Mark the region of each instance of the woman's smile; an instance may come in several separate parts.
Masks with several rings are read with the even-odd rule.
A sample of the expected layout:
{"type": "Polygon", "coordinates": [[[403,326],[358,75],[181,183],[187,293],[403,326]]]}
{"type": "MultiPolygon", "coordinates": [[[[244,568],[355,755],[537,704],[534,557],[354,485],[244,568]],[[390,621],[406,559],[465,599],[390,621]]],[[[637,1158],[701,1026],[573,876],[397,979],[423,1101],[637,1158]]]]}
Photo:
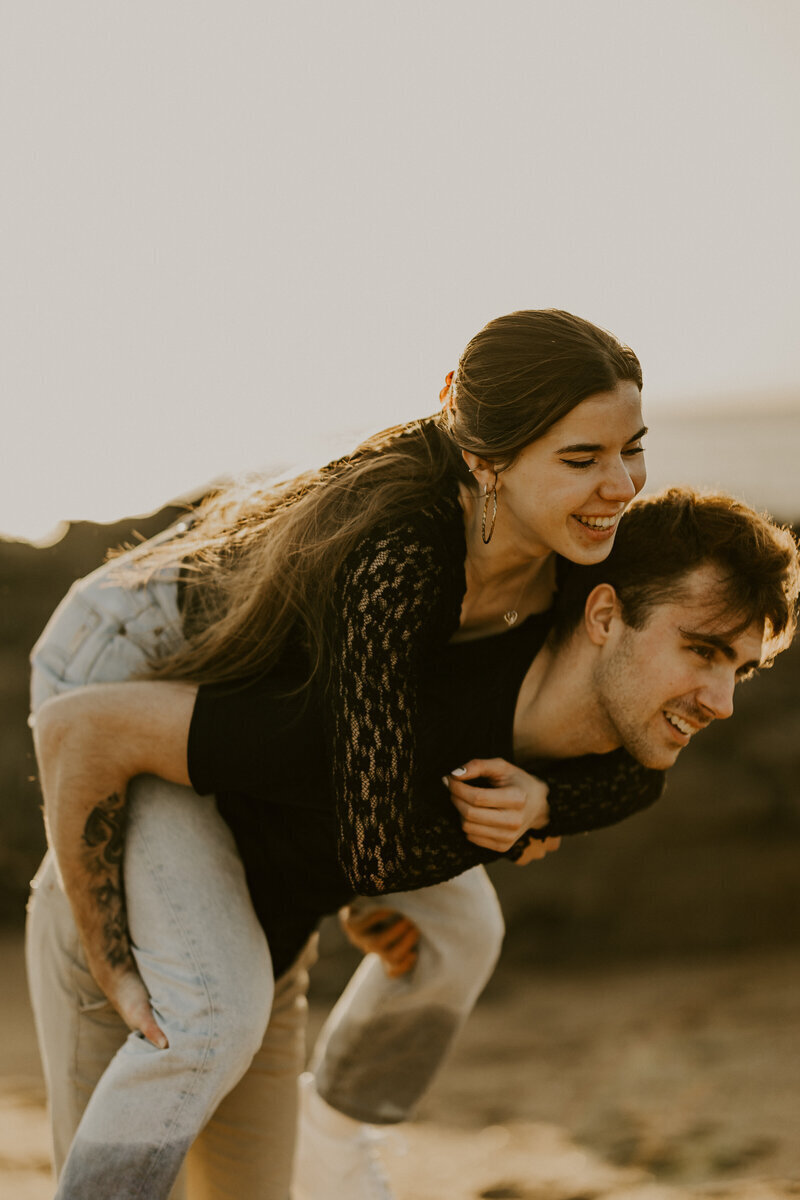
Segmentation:
{"type": "Polygon", "coordinates": [[[572,514],[572,519],[579,523],[582,527],[593,540],[601,541],[605,538],[613,538],[620,518],[624,509],[620,509],[619,511],[609,516],[591,516],[580,514],[572,514]]]}

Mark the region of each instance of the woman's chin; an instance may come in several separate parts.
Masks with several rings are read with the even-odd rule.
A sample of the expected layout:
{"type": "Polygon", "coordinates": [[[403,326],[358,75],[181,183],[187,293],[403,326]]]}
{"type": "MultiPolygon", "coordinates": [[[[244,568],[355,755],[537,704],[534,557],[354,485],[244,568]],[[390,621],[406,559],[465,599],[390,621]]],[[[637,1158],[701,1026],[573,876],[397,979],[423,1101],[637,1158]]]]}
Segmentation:
{"type": "Polygon", "coordinates": [[[589,537],[585,536],[583,526],[580,533],[570,536],[568,544],[561,548],[557,548],[557,552],[563,556],[580,565],[590,565],[601,562],[607,558],[613,546],[616,530],[597,537],[592,536],[592,531],[587,530],[589,537]]]}

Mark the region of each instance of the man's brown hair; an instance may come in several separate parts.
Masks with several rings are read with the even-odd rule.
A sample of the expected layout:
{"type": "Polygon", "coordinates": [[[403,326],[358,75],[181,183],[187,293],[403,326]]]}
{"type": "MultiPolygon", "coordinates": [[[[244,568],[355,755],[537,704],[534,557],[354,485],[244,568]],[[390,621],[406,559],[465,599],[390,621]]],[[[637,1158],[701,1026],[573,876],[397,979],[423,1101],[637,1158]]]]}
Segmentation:
{"type": "Polygon", "coordinates": [[[764,626],[764,657],[769,661],[790,643],[796,627],[798,592],[800,588],[800,552],[793,532],[727,494],[697,491],[688,487],[674,487],[634,501],[622,519],[609,558],[590,567],[568,566],[557,594],[553,637],[557,644],[565,640],[581,621],[587,596],[601,582],[614,586],[626,624],[642,629],[654,605],[679,600],[686,575],[710,563],[719,569],[724,600],[719,616],[731,619],[730,633],[737,634],[755,622],[764,626]]]}

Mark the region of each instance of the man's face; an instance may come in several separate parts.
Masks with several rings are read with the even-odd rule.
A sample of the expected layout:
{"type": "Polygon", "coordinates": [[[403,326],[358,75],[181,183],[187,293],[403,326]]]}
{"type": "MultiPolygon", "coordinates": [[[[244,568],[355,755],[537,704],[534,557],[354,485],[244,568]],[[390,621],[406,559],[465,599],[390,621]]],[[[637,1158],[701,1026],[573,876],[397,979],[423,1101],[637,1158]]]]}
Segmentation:
{"type": "Polygon", "coordinates": [[[714,720],[731,716],[735,684],[755,671],[761,662],[763,629],[755,624],[735,636],[729,632],[733,622],[720,617],[725,597],[724,585],[715,566],[704,566],[687,575],[680,599],[653,607],[641,631],[630,627],[616,617],[610,635],[598,659],[593,680],[601,713],[613,737],[644,765],[662,770],[671,766],[692,736],[714,720]]]}

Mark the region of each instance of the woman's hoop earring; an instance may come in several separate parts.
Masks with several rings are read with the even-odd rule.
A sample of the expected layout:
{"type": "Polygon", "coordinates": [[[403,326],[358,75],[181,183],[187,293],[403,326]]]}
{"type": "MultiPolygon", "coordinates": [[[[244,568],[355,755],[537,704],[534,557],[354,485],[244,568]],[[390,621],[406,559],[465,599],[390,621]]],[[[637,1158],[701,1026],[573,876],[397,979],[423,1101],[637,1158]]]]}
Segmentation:
{"type": "Polygon", "coordinates": [[[481,526],[482,541],[487,546],[491,540],[493,535],[497,513],[497,502],[496,485],[489,491],[488,484],[484,486],[484,501],[482,513],[481,526]],[[487,510],[490,497],[492,498],[493,506],[491,521],[487,535],[487,510]]]}

